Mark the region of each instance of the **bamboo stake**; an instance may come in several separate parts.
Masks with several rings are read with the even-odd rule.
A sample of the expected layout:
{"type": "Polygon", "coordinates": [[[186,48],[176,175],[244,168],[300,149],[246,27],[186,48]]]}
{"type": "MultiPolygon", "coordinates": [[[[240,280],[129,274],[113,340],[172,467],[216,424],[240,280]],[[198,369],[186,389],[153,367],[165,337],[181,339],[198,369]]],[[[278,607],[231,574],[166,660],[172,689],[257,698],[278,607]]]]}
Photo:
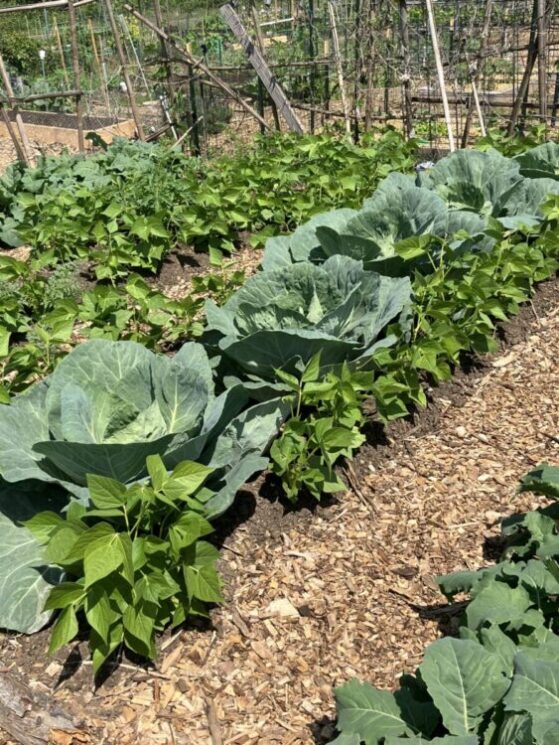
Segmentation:
{"type": "Polygon", "coordinates": [[[449,149],[451,153],[456,149],[448,100],[445,84],[444,73],[440,52],[432,4],[432,0],[425,0],[428,17],[428,21],[431,35],[433,50],[435,58],[437,73],[441,95],[445,120],[448,134],[449,145],[449,149]]]}
{"type": "Polygon", "coordinates": [[[102,92],[106,107],[108,112],[110,112],[110,103],[107,80],[106,79],[105,70],[102,65],[96,41],[92,20],[89,17],[88,24],[90,35],[92,48],[98,74],[100,81],[102,92]]]}
{"type": "Polygon", "coordinates": [[[192,66],[192,70],[199,69],[206,75],[220,88],[232,98],[258,121],[262,123],[269,129],[269,126],[256,110],[240,96],[224,81],[211,71],[202,59],[196,60],[192,54],[186,50],[183,46],[173,39],[162,29],[158,27],[148,19],[128,4],[124,4],[124,8],[140,21],[154,32],[158,37],[163,39],[177,52],[182,56],[187,63],[192,66]]]}
{"type": "Polygon", "coordinates": [[[476,84],[472,78],[471,84],[473,97],[480,126],[480,130],[483,137],[487,134],[485,126],[483,114],[481,109],[479,97],[476,84]]]}
{"type": "Polygon", "coordinates": [[[75,88],[81,92],[75,96],[75,105],[77,124],[78,147],[81,154],[85,151],[85,145],[83,115],[83,109],[81,87],[78,43],[76,15],[74,4],[74,0],[68,0],[69,25],[71,42],[72,62],[75,88]]]}
{"type": "Polygon", "coordinates": [[[0,102],[0,113],[7,129],[9,135],[13,143],[19,161],[27,164],[26,156],[18,139],[14,129],[11,121],[6,111],[2,102],[0,102]]]}
{"type": "Polygon", "coordinates": [[[346,94],[340,50],[335,8],[333,3],[329,0],[328,5],[328,10],[329,14],[335,65],[336,67],[344,116],[346,132],[351,137],[351,122],[349,112],[349,108],[346,94]]]}
{"type": "Polygon", "coordinates": [[[65,83],[67,88],[70,85],[67,67],[64,52],[61,38],[57,22],[55,17],[53,23],[53,27],[57,48],[62,66],[65,83]]]}
{"type": "Polygon", "coordinates": [[[145,136],[135,95],[130,77],[127,70],[126,59],[113,9],[112,0],[104,0],[107,13],[120,63],[130,105],[137,132],[138,138],[144,142],[145,136]]]}
{"type": "Polygon", "coordinates": [[[0,76],[4,85],[9,102],[15,114],[15,120],[21,141],[21,148],[25,161],[29,165],[33,165],[32,149],[25,128],[24,124],[18,109],[13,90],[1,53],[0,54],[0,76]]]}

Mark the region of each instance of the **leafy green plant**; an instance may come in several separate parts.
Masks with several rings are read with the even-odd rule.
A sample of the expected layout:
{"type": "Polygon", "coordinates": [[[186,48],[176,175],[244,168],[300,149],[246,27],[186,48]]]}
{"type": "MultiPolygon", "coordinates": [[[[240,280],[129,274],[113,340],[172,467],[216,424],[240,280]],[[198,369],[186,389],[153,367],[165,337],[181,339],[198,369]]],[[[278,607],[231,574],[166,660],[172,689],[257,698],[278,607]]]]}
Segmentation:
{"type": "Polygon", "coordinates": [[[201,538],[212,532],[212,526],[204,517],[204,504],[213,494],[203,486],[212,469],[191,461],[180,462],[170,474],[158,455],[148,456],[146,464],[149,480],[128,487],[115,479],[91,475],[87,477],[90,507],[73,502],[64,517],[52,512],[40,512],[24,524],[44,547],[44,560],[64,572],[64,581],[51,589],[45,604],[45,611],[58,611],[58,616],[51,632],[50,653],[54,652],[74,639],[79,633],[80,619],[86,624],[95,674],[116,650],[123,647],[144,657],[156,659],[155,635],[169,625],[177,626],[192,616],[207,616],[206,604],[223,600],[216,565],[219,550],[201,538]]]}
{"type": "Polygon", "coordinates": [[[88,479],[96,475],[130,485],[146,477],[146,457],[158,454],[169,471],[185,460],[193,460],[213,470],[207,484],[214,494],[204,504],[206,519],[220,515],[230,506],[238,489],[254,474],[266,468],[268,461],[264,454],[283,421],[287,406],[276,400],[247,407],[248,397],[239,385],[216,396],[211,366],[204,349],[196,343],[185,344],[173,358],[154,355],[138,343],[97,340],[80,345],[59,364],[53,374],[0,408],[0,560],[6,567],[14,545],[25,546],[27,559],[10,568],[0,603],[0,626],[26,632],[40,628],[45,621],[40,611],[46,583],[41,572],[29,570],[40,565],[41,556],[26,530],[17,526],[20,519],[17,509],[26,506],[32,517],[53,493],[66,490],[57,512],[74,496],[84,503],[89,498],[88,479]]]}
{"type": "MultiPolygon", "coordinates": [[[[477,571],[464,571],[437,578],[442,590],[449,599],[466,592],[470,599],[460,621],[459,638],[443,638],[429,646],[415,676],[402,675],[399,690],[393,694],[354,680],[336,690],[339,736],[335,741],[338,745],[428,743],[466,745],[510,745],[514,743],[545,745],[552,743],[559,726],[557,687],[559,679],[559,620],[557,601],[559,590],[557,523],[553,521],[555,545],[543,550],[537,516],[542,516],[544,510],[505,520],[503,533],[510,543],[503,560],[498,565],[477,571]]],[[[559,469],[543,466],[528,474],[521,484],[521,490],[534,490],[556,498],[559,494],[559,469]]]]}
{"type": "Polygon", "coordinates": [[[216,344],[232,364],[254,379],[273,381],[279,368],[292,374],[320,351],[322,365],[326,367],[369,354],[376,348],[388,346],[396,340],[393,336],[381,336],[388,323],[407,310],[410,302],[410,284],[408,278],[394,279],[364,271],[360,263],[334,255],[320,267],[302,263],[255,275],[220,308],[211,301],[206,302],[207,336],[210,343],[216,344]]]}
{"type": "Polygon", "coordinates": [[[352,457],[353,453],[366,439],[359,431],[365,420],[362,410],[364,392],[371,388],[371,374],[352,372],[347,363],[342,364],[339,371],[329,371],[325,376],[321,375],[320,351],[309,361],[300,378],[278,369],[278,377],[293,393],[291,397],[291,414],[280,435],[271,446],[272,471],[281,478],[284,493],[294,503],[304,490],[319,500],[323,494],[343,491],[346,487],[337,474],[335,468],[340,459],[352,457]]]}

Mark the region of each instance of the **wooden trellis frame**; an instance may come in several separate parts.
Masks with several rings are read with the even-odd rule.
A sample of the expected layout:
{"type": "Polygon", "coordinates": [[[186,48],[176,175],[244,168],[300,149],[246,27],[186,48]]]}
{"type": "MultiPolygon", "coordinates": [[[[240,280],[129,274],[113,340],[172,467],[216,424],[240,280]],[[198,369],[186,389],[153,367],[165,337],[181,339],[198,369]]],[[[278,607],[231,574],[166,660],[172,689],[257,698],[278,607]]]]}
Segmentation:
{"type": "MultiPolygon", "coordinates": [[[[85,151],[85,145],[82,102],[83,92],[80,85],[80,71],[77,34],[76,8],[94,2],[94,0],[50,0],[49,2],[37,3],[0,9],[0,14],[17,12],[24,13],[47,8],[64,8],[68,9],[72,56],[72,68],[74,80],[74,89],[66,92],[47,92],[39,95],[25,96],[16,96],[11,86],[9,78],[3,59],[0,54],[0,74],[6,94],[6,99],[13,113],[19,135],[20,142],[13,127],[8,127],[8,132],[13,142],[18,158],[28,165],[33,165],[33,155],[32,150],[19,109],[19,104],[26,101],[39,100],[46,100],[63,97],[74,97],[77,125],[78,145],[80,153],[85,151]]],[[[9,119],[8,113],[4,111],[3,120],[9,119]]]]}

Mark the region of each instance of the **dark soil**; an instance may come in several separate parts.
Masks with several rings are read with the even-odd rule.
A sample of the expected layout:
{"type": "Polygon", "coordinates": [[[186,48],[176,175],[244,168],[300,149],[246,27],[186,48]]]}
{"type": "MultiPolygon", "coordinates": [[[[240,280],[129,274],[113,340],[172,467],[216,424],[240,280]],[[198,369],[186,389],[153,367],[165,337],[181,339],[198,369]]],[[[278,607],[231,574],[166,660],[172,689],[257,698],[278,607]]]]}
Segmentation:
{"type": "Polygon", "coordinates": [[[192,277],[207,273],[210,267],[209,256],[207,251],[196,251],[193,247],[184,245],[177,247],[167,255],[160,269],[156,282],[159,288],[163,291],[177,286],[189,282],[192,277]]]}

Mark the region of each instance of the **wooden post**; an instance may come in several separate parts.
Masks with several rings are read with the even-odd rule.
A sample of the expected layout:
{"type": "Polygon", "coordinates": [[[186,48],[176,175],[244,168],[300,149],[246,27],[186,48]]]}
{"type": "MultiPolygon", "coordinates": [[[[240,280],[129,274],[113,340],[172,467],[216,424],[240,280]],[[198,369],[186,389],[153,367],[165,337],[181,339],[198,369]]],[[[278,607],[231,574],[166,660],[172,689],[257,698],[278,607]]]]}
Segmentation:
{"type": "Polygon", "coordinates": [[[24,164],[28,164],[25,153],[18,139],[10,119],[4,107],[4,103],[0,101],[0,113],[7,129],[9,135],[13,143],[19,161],[23,162],[24,164]]]}
{"type": "Polygon", "coordinates": [[[144,142],[145,136],[135,95],[130,77],[127,70],[126,59],[119,32],[115,18],[112,4],[112,0],[105,0],[105,5],[115,44],[120,63],[130,105],[137,132],[138,138],[144,142]]]}
{"type": "Polygon", "coordinates": [[[546,15],[545,0],[538,0],[537,5],[537,33],[538,55],[538,82],[539,104],[539,112],[541,117],[542,123],[545,123],[547,118],[547,32],[546,15]]]}
{"type": "MultiPolygon", "coordinates": [[[[263,56],[248,35],[237,14],[231,5],[227,4],[220,8],[220,15],[229,26],[242,45],[249,60],[271,96],[276,103],[279,112],[285,119],[292,132],[303,134],[303,127],[297,116],[291,107],[288,99],[267,64],[263,56]]],[[[266,127],[268,126],[263,117],[259,117],[266,127]]]]}
{"type": "MultiPolygon", "coordinates": [[[[170,104],[173,105],[175,97],[172,76],[173,78],[172,65],[170,59],[171,57],[166,40],[160,39],[161,52],[164,60],[166,75],[168,93],[170,104]]],[[[157,25],[161,28],[164,28],[163,16],[162,15],[160,0],[153,0],[154,4],[154,11],[157,25]]]]}
{"type": "MultiPolygon", "coordinates": [[[[253,4],[252,9],[252,15],[255,28],[255,35],[259,50],[262,55],[264,54],[264,45],[259,21],[255,6],[253,4]]],[[[281,128],[277,106],[274,100],[270,97],[271,106],[275,125],[277,130],[280,132],[281,128]]],[[[263,82],[259,76],[259,95],[263,93],[263,82]]],[[[264,118],[263,102],[261,114],[264,118]]]]}
{"type": "Polygon", "coordinates": [[[437,33],[432,4],[432,0],[425,0],[432,43],[443,107],[444,114],[448,135],[449,145],[449,149],[451,153],[456,149],[448,100],[445,83],[443,66],[439,48],[437,33]]]}
{"type": "MultiPolygon", "coordinates": [[[[480,79],[488,41],[492,9],[493,0],[486,0],[484,12],[484,21],[479,49],[474,64],[470,70],[471,80],[472,94],[482,133],[485,137],[485,127],[481,111],[477,86],[480,79]]],[[[470,101],[467,111],[461,143],[462,148],[466,148],[468,143],[469,133],[472,121],[473,111],[470,101]]]]}
{"type": "Polygon", "coordinates": [[[33,165],[32,149],[26,132],[25,127],[16,103],[13,89],[1,53],[0,54],[0,75],[11,107],[15,114],[15,120],[21,141],[21,148],[25,161],[29,165],[33,165]]]}
{"type": "Polygon", "coordinates": [[[66,62],[61,38],[57,22],[55,17],[53,21],[53,29],[57,47],[63,71],[64,78],[67,89],[70,84],[66,62]]]}
{"type": "Polygon", "coordinates": [[[365,113],[365,130],[369,131],[373,113],[373,87],[375,56],[375,38],[373,34],[373,23],[375,8],[373,0],[369,0],[369,12],[367,17],[368,35],[366,66],[366,82],[365,113]]]}
{"type": "Polygon", "coordinates": [[[340,93],[345,122],[346,134],[351,137],[351,124],[343,74],[342,62],[340,52],[339,38],[337,29],[336,14],[334,4],[329,0],[328,5],[334,57],[338,79],[338,84],[340,89],[340,93]]]}
{"type": "Polygon", "coordinates": [[[20,745],[44,745],[55,742],[89,742],[90,736],[64,713],[61,706],[56,706],[51,696],[31,687],[12,673],[3,668],[0,671],[0,723],[4,731],[20,745]]]}
{"type": "Polygon", "coordinates": [[[404,126],[407,137],[410,138],[414,136],[413,117],[413,109],[411,97],[411,76],[410,53],[410,47],[407,0],[399,0],[399,7],[402,55],[402,83],[403,105],[403,114],[404,126]]]}
{"type": "Polygon", "coordinates": [[[76,14],[74,4],[74,0],[68,0],[68,4],[69,24],[71,43],[72,61],[75,89],[81,92],[75,96],[75,104],[77,124],[78,146],[80,153],[85,152],[84,123],[83,125],[83,106],[81,88],[78,41],[77,36],[77,29],[76,14]]]}
{"type": "Polygon", "coordinates": [[[527,56],[526,65],[513,107],[510,118],[507,133],[511,137],[514,133],[518,118],[525,100],[527,98],[531,76],[537,57],[538,50],[537,39],[537,20],[538,0],[534,0],[531,28],[527,56]]]}
{"type": "Polygon", "coordinates": [[[123,7],[140,21],[154,32],[158,37],[164,39],[177,52],[182,56],[186,63],[192,66],[192,69],[200,69],[218,87],[233,99],[249,113],[260,122],[264,122],[265,126],[268,127],[267,123],[262,118],[252,107],[224,81],[216,75],[204,63],[202,59],[196,60],[191,53],[180,44],[169,36],[165,31],[157,26],[127,3],[123,7]]]}
{"type": "Polygon", "coordinates": [[[314,108],[316,101],[316,68],[314,61],[316,56],[314,38],[314,0],[308,0],[308,19],[309,46],[308,48],[309,58],[313,63],[309,71],[309,82],[310,100],[311,108],[309,120],[310,128],[310,132],[314,134],[315,128],[315,115],[314,108]]]}

